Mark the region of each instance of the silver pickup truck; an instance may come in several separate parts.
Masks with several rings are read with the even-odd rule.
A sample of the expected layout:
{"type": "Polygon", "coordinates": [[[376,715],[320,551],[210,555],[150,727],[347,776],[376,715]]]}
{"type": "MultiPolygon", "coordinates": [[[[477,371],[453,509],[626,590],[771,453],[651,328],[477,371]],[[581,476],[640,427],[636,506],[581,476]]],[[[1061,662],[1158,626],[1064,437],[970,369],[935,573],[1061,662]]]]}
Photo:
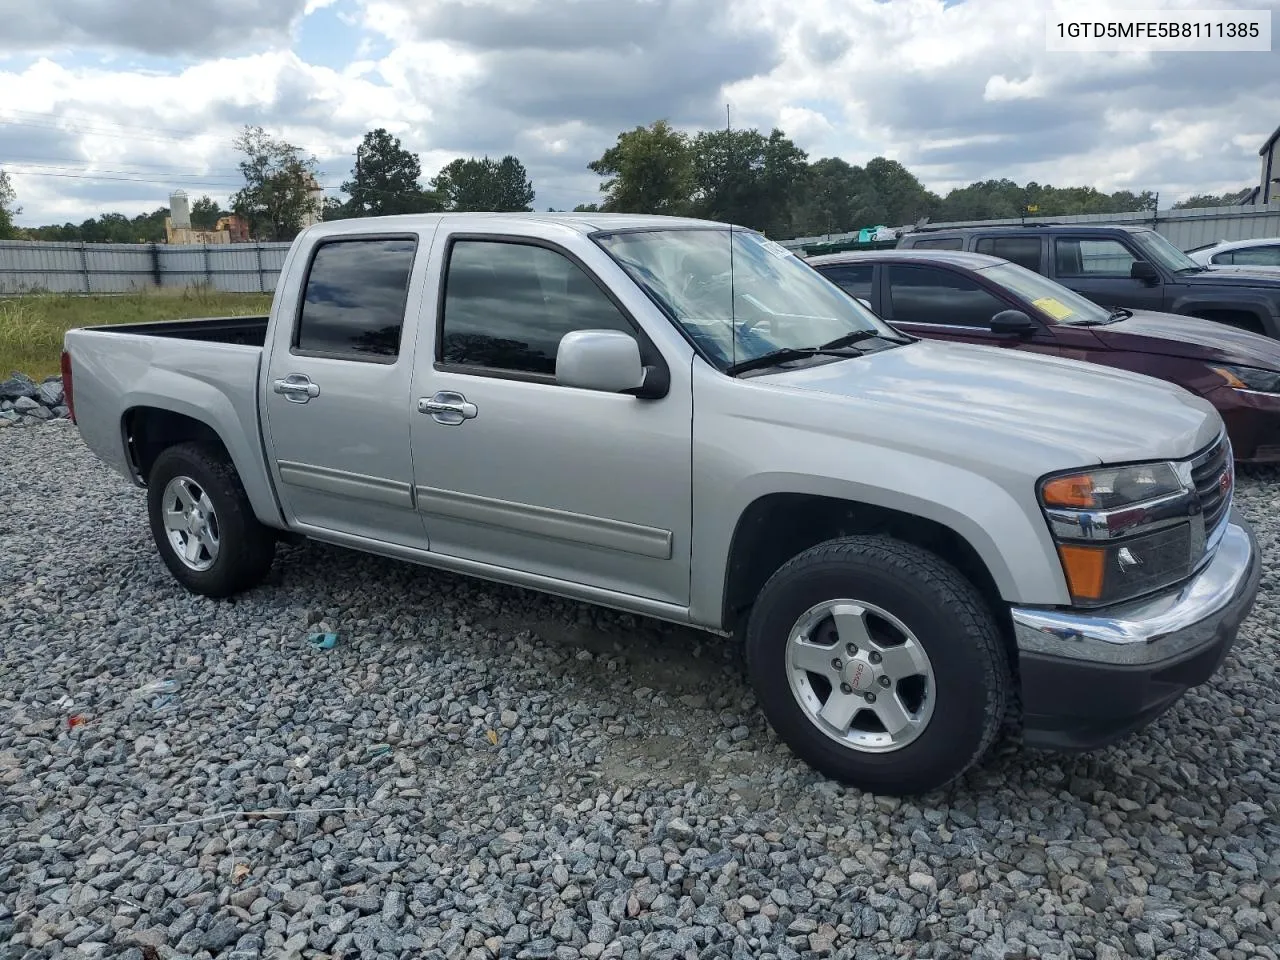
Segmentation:
{"type": "Polygon", "coordinates": [[[1216,671],[1253,603],[1260,575],[1255,537],[1232,506],[1233,462],[1218,413],[1179,387],[1119,370],[995,348],[921,341],[898,332],[785,249],[751,231],[703,221],[644,216],[443,214],[328,222],[303,231],[287,256],[269,316],[74,329],[65,336],[64,387],[85,444],[106,463],[146,489],[151,530],[163,562],[187,590],[220,598],[259,584],[281,536],[301,536],[742,637],[750,677],[768,720],[796,754],[826,775],[869,791],[909,795],[941,787],[979,761],[1002,731],[1018,730],[1028,746],[1091,750],[1147,723],[1216,671]]]}

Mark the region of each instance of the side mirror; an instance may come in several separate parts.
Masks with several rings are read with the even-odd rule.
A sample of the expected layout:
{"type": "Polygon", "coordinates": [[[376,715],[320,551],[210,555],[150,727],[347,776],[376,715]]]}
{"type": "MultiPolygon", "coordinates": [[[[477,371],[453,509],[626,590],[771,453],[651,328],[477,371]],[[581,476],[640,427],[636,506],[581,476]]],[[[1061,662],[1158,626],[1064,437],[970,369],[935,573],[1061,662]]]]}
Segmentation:
{"type": "Polygon", "coordinates": [[[1147,261],[1137,260],[1132,263],[1130,274],[1131,278],[1139,280],[1150,285],[1157,283],[1160,279],[1160,274],[1153,264],[1147,261]]]}
{"type": "Polygon", "coordinates": [[[1037,329],[1037,324],[1025,313],[1019,310],[1009,309],[997,313],[990,319],[990,328],[993,333],[1023,336],[1029,335],[1037,329]]]}
{"type": "Polygon", "coordinates": [[[643,365],[638,344],[634,337],[621,331],[601,329],[571,331],[560,340],[556,358],[556,380],[562,385],[603,392],[630,393],[642,397],[662,396],[666,391],[660,369],[643,365]]]}
{"type": "Polygon", "coordinates": [[[870,301],[864,298],[860,297],[854,298],[864,307],[869,311],[874,312],[872,305],[870,301]]]}

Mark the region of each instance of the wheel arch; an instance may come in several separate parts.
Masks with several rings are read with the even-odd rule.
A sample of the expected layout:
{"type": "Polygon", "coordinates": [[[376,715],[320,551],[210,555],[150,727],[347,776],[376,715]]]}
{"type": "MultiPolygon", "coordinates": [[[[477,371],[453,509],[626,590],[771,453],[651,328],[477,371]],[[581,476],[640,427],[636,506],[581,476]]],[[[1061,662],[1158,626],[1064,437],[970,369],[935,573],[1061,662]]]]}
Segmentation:
{"type": "Polygon", "coordinates": [[[722,595],[721,622],[727,630],[736,631],[741,626],[761,588],[773,573],[790,559],[823,541],[858,534],[884,534],[939,555],[973,583],[992,611],[1011,650],[1013,643],[1012,624],[996,577],[976,547],[961,533],[940,521],[888,507],[821,495],[802,493],[768,493],[753,500],[741,514],[731,537],[722,595]]]}
{"type": "Polygon", "coordinates": [[[127,408],[120,418],[120,429],[128,466],[136,484],[144,487],[157,457],[166,449],[180,443],[197,442],[216,450],[229,461],[240,478],[257,518],[264,524],[279,527],[283,525],[280,508],[273,491],[258,480],[258,474],[246,460],[245,452],[226,442],[218,429],[201,416],[164,406],[139,404],[127,408]]]}

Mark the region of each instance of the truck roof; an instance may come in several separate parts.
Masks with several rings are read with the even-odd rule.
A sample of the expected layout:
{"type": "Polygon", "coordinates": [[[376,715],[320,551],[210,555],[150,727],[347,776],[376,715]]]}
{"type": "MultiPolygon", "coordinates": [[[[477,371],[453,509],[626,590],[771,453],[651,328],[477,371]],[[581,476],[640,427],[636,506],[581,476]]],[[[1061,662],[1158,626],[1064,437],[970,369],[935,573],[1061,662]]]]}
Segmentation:
{"type": "Polygon", "coordinates": [[[951,228],[939,227],[928,227],[910,232],[902,237],[937,237],[941,236],[991,233],[1010,234],[1022,232],[1046,232],[1054,234],[1095,233],[1102,231],[1118,231],[1130,233],[1150,232],[1152,228],[1144,224],[1086,223],[1031,223],[1025,224],[1014,223],[1006,225],[972,226],[951,228]]]}
{"type": "Polygon", "coordinates": [[[728,230],[728,223],[692,218],[642,214],[591,212],[465,212],[460,213],[439,213],[407,214],[326,221],[308,228],[308,232],[326,236],[348,233],[366,233],[373,229],[422,229],[439,223],[464,224],[468,222],[502,220],[558,224],[584,234],[600,230],[649,229],[701,227],[728,230]]]}
{"type": "Polygon", "coordinates": [[[927,261],[968,268],[975,270],[1005,262],[1000,258],[980,253],[928,248],[920,249],[909,248],[871,251],[848,251],[805,258],[807,263],[814,265],[875,261],[927,261]]]}

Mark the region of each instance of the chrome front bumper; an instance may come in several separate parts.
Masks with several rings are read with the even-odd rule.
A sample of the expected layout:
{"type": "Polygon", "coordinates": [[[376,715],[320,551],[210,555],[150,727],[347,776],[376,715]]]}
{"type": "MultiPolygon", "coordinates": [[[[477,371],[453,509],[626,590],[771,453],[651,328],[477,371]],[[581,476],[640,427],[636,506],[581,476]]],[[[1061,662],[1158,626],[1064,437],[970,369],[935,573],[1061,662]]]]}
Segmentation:
{"type": "Polygon", "coordinates": [[[1257,593],[1261,566],[1256,541],[1248,522],[1233,508],[1228,525],[1211,561],[1198,574],[1177,589],[1158,596],[1085,613],[1079,611],[1014,607],[1011,611],[1019,653],[1128,667],[1155,665],[1191,655],[1204,648],[1233,640],[1236,627],[1249,614],[1257,593]]]}

